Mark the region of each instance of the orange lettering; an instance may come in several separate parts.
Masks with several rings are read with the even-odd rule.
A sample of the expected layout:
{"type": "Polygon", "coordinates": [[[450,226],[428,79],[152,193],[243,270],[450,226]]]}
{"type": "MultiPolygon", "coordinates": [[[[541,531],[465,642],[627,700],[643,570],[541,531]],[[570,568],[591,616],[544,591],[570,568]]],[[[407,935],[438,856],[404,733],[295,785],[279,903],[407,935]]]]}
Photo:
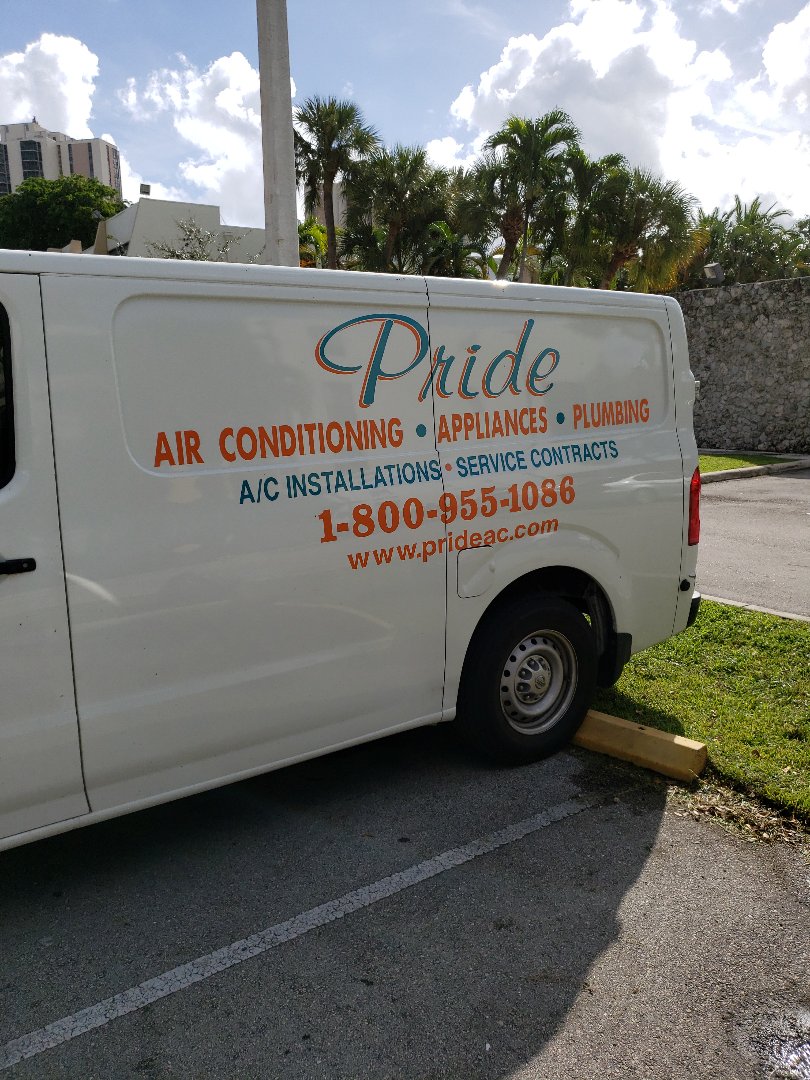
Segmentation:
{"type": "Polygon", "coordinates": [[[228,450],[226,446],[226,440],[234,438],[234,428],[226,428],[221,431],[219,438],[219,444],[220,452],[223,458],[230,462],[236,461],[236,453],[228,450]]]}
{"type": "Polygon", "coordinates": [[[154,467],[159,468],[163,463],[167,462],[172,466],[177,465],[174,458],[165,432],[159,432],[157,436],[154,467]]]}
{"type": "Polygon", "coordinates": [[[185,440],[185,451],[186,461],[190,464],[194,462],[205,464],[200,453],[200,436],[195,430],[187,430],[184,432],[185,440]]]}

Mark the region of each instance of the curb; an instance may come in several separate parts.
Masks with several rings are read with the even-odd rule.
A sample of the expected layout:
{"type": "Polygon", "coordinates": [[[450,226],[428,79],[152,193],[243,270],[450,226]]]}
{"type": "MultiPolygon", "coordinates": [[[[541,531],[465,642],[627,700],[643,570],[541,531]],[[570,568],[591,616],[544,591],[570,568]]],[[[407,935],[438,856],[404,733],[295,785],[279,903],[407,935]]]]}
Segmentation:
{"type": "Polygon", "coordinates": [[[790,620],[802,622],[810,624],[810,617],[796,613],[786,612],[757,605],[702,593],[702,599],[713,602],[790,620]]]}
{"type": "Polygon", "coordinates": [[[762,475],[770,475],[795,470],[810,468],[810,457],[805,456],[792,461],[713,472],[705,474],[701,472],[701,485],[735,479],[742,479],[762,475]]]}

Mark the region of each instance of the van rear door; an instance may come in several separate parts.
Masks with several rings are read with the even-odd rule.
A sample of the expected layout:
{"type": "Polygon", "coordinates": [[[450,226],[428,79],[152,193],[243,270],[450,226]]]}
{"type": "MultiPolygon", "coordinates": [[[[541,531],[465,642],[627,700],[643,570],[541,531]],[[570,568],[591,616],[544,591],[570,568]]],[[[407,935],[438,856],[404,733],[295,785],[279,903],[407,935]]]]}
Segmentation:
{"type": "Polygon", "coordinates": [[[0,273],[0,642],[0,839],[87,813],[88,809],[82,779],[54,465],[50,408],[38,277],[0,273]]]}

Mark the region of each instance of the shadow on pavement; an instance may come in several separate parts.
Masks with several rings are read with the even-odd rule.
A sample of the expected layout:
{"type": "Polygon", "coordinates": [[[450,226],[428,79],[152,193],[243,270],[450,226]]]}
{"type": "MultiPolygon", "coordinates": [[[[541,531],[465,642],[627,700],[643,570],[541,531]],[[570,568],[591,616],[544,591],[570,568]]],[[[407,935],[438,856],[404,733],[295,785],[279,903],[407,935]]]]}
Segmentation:
{"type": "MultiPolygon", "coordinates": [[[[588,995],[588,970],[619,933],[621,903],[646,863],[664,813],[665,789],[627,767],[575,750],[523,769],[490,769],[465,755],[445,727],[412,732],[0,855],[0,1044],[219,947],[583,793],[604,795],[604,804],[555,824],[266,953],[125,1018],[16,1066],[14,1076],[42,1076],[48,1068],[82,1076],[353,1077],[506,1077],[546,1047],[580,995],[588,995]]],[[[630,984],[616,988],[616,994],[633,994],[630,984]]]]}

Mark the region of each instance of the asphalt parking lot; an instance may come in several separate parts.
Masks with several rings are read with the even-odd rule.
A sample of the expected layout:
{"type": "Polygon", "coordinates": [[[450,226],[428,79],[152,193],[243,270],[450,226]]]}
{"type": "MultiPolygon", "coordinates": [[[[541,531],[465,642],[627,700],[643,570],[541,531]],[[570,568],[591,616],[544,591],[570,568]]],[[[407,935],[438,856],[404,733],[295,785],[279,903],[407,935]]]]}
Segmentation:
{"type": "Polygon", "coordinates": [[[708,484],[703,487],[701,502],[701,541],[698,559],[698,588],[705,594],[810,618],[810,468],[708,484]]]}
{"type": "Polygon", "coordinates": [[[713,1077],[810,1076],[808,925],[810,921],[810,864],[800,848],[749,844],[711,825],[678,815],[652,776],[576,749],[524,769],[487,769],[458,748],[446,727],[411,733],[0,855],[0,1065],[12,1077],[151,1077],[430,1078],[713,1077]],[[786,1061],[794,1072],[772,1071],[786,1061]]]}

